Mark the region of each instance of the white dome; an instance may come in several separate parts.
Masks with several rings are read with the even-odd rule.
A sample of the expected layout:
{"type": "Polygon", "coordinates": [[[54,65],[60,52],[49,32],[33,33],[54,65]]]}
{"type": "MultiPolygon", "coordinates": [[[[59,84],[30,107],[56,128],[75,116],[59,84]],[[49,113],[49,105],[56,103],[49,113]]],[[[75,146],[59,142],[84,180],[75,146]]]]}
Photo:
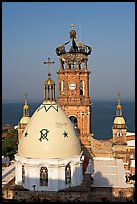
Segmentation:
{"type": "Polygon", "coordinates": [[[44,101],[37,109],[30,119],[24,130],[22,137],[18,146],[18,155],[29,158],[67,158],[79,155],[81,152],[81,148],[79,139],[75,134],[72,123],[64,111],[58,106],[56,102],[46,102],[44,101]]]}

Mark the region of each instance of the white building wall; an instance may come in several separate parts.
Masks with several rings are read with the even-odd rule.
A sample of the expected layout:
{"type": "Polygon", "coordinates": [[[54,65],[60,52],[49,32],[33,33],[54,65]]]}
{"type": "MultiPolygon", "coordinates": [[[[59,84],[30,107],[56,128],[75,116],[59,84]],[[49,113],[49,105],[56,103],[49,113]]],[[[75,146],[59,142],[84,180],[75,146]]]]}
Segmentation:
{"type": "Polygon", "coordinates": [[[27,178],[27,180],[25,180],[25,184],[26,188],[29,188],[30,190],[34,190],[33,185],[37,185],[35,184],[39,185],[36,183],[38,183],[37,172],[37,170],[35,166],[30,166],[30,165],[26,167],[25,165],[26,169],[25,167],[25,172],[27,167],[28,171],[27,178]]]}
{"type": "Polygon", "coordinates": [[[58,174],[58,168],[59,167],[55,166],[53,168],[51,180],[52,180],[52,191],[58,191],[58,179],[59,181],[58,174]]]}
{"type": "Polygon", "coordinates": [[[83,179],[83,176],[82,163],[79,159],[75,159],[77,160],[73,160],[73,162],[71,164],[71,175],[72,181],[71,179],[72,183],[71,181],[71,186],[75,186],[80,185],[83,179]]]}
{"type": "Polygon", "coordinates": [[[76,185],[80,185],[83,179],[83,166],[81,162],[77,167],[76,178],[76,185]]]}
{"type": "Polygon", "coordinates": [[[15,176],[15,184],[20,185],[22,185],[22,164],[19,162],[18,161],[15,165],[15,173],[16,171],[15,176]]]}
{"type": "Polygon", "coordinates": [[[65,187],[65,165],[60,165],[60,168],[58,168],[58,189],[64,189],[65,187]]]}
{"type": "Polygon", "coordinates": [[[46,159],[41,159],[43,160],[37,159],[30,159],[23,157],[18,156],[20,155],[15,155],[16,165],[16,169],[15,178],[16,184],[21,185],[30,190],[34,190],[33,185],[36,185],[36,190],[47,191],[58,191],[59,189],[63,189],[68,187],[69,186],[65,184],[65,168],[68,163],[70,163],[71,167],[71,186],[75,186],[79,185],[82,181],[83,177],[82,172],[82,161],[80,161],[80,155],[76,157],[67,159],[50,159],[52,160],[46,159]],[[40,168],[43,166],[47,167],[48,171],[48,186],[40,186],[40,168]],[[24,165],[25,169],[25,182],[26,183],[22,184],[22,165],[24,165]]]}
{"type": "Polygon", "coordinates": [[[29,186],[29,169],[27,164],[24,164],[25,170],[25,182],[23,186],[26,188],[29,186]]]}

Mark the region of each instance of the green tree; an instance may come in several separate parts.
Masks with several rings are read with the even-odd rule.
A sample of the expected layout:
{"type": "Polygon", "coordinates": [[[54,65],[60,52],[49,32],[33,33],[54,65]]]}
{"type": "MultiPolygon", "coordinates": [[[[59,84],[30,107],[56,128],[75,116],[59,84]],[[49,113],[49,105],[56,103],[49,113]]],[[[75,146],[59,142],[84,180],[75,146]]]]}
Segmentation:
{"type": "Polygon", "coordinates": [[[18,140],[18,133],[17,129],[12,128],[10,132],[8,132],[6,137],[2,143],[2,154],[3,156],[7,156],[11,159],[10,160],[14,159],[14,154],[16,154],[18,146],[17,144],[18,140]]]}

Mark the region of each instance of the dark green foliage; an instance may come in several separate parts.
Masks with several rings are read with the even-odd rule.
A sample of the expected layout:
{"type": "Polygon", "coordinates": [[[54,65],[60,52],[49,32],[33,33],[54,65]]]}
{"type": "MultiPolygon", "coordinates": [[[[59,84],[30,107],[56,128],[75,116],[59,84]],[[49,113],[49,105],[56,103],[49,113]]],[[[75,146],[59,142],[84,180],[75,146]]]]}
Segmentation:
{"type": "Polygon", "coordinates": [[[7,133],[7,136],[6,137],[2,143],[2,155],[5,156],[9,156],[10,160],[14,159],[14,155],[17,151],[18,134],[18,133],[17,129],[11,129],[11,131],[7,133]]]}

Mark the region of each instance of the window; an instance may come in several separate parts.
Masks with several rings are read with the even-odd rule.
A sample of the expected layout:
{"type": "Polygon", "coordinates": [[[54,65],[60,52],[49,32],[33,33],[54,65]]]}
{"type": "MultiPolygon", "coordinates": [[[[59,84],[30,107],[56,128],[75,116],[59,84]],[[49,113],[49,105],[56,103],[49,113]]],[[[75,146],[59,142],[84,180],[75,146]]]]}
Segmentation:
{"type": "Polygon", "coordinates": [[[128,170],[130,170],[130,162],[128,162],[128,170]]]}
{"type": "Polygon", "coordinates": [[[81,80],[80,83],[80,95],[84,95],[84,81],[81,80]]]}
{"type": "Polygon", "coordinates": [[[65,168],[65,184],[70,184],[71,182],[71,167],[69,163],[65,168]]]}
{"type": "Polygon", "coordinates": [[[24,185],[25,181],[25,169],[23,164],[22,166],[22,182],[24,185]]]}
{"type": "Polygon", "coordinates": [[[40,172],[40,186],[48,186],[48,169],[45,167],[41,167],[40,172]]]}
{"type": "Polygon", "coordinates": [[[61,94],[64,94],[64,86],[65,82],[63,80],[61,83],[61,94]]]}
{"type": "Polygon", "coordinates": [[[75,128],[75,125],[77,127],[78,126],[78,122],[76,117],[74,116],[70,116],[69,118],[73,124],[75,128]]]}
{"type": "Polygon", "coordinates": [[[117,137],[120,137],[121,136],[121,132],[118,132],[117,135],[117,137]]]}

